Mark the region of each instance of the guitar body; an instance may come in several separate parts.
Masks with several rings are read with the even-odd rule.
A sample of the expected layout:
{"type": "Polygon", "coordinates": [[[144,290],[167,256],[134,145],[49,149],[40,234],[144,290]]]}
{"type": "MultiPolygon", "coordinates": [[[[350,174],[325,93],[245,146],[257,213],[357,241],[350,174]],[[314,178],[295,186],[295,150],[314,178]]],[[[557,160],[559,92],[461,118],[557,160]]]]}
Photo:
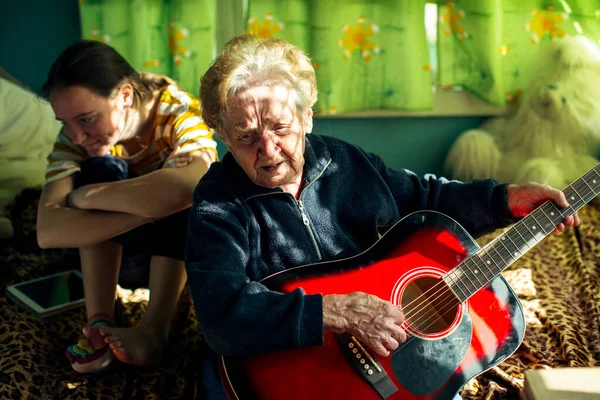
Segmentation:
{"type": "Polygon", "coordinates": [[[285,292],[301,287],[309,294],[345,294],[359,291],[368,293],[402,306],[406,321],[404,327],[410,338],[387,358],[377,357],[368,349],[359,349],[355,345],[340,344],[336,335],[326,332],[323,346],[292,349],[244,358],[222,358],[220,367],[226,389],[231,399],[281,399],[376,400],[382,398],[355,368],[367,370],[372,378],[380,374],[376,367],[383,369],[398,390],[387,398],[397,400],[426,399],[452,399],[467,381],[504,360],[516,350],[524,337],[525,319],[519,300],[500,274],[462,304],[440,277],[480,248],[470,235],[455,221],[438,212],[418,212],[404,218],[382,236],[378,242],[365,252],[347,259],[292,268],[273,275],[261,281],[270,289],[285,292]]]}

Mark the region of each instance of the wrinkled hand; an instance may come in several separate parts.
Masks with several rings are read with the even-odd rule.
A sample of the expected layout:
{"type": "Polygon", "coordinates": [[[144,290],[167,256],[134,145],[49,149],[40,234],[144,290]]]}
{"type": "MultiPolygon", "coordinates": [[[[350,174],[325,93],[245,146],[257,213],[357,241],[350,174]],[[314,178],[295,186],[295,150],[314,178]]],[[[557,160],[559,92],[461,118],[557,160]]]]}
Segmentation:
{"type": "Polygon", "coordinates": [[[355,292],[345,295],[327,295],[323,297],[323,318],[325,329],[335,333],[342,333],[347,332],[352,334],[377,354],[386,358],[392,351],[398,348],[399,344],[406,340],[406,332],[400,327],[404,320],[404,316],[399,307],[370,294],[359,292],[355,292]]]}
{"type": "MultiPolygon", "coordinates": [[[[527,215],[540,205],[549,200],[553,200],[558,207],[566,208],[570,206],[563,192],[547,185],[543,185],[536,183],[528,183],[521,185],[509,185],[507,189],[508,206],[514,217],[522,217],[527,215]]],[[[580,221],[577,211],[572,215],[568,216],[557,226],[556,231],[561,232],[567,227],[580,225],[580,221]]]]}
{"type": "Polygon", "coordinates": [[[176,147],[169,155],[165,161],[162,168],[178,168],[187,166],[193,160],[193,156],[189,153],[180,153],[180,147],[176,147]]]}

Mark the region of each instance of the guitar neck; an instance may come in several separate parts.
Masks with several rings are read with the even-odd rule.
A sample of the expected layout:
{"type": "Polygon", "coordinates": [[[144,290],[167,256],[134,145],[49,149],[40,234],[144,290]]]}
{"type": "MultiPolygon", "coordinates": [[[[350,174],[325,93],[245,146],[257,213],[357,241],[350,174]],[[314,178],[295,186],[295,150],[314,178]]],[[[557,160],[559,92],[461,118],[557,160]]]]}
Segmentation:
{"type": "Polygon", "coordinates": [[[568,208],[560,208],[552,201],[547,201],[533,211],[487,245],[470,256],[444,276],[444,280],[462,302],[466,300],[489,283],[504,270],[553,231],[563,221],[565,217],[574,213],[600,193],[600,163],[563,190],[570,205],[568,208]]]}

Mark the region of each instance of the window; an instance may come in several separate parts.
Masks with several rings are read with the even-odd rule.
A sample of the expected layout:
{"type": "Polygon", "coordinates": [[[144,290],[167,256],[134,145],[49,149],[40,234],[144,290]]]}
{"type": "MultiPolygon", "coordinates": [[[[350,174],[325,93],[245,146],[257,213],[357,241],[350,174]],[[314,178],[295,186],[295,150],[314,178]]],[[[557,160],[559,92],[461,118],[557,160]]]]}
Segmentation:
{"type": "MultiPolygon", "coordinates": [[[[442,88],[437,84],[438,62],[437,40],[438,12],[438,7],[436,3],[426,3],[425,8],[425,16],[424,21],[430,56],[430,63],[434,93],[434,106],[432,110],[417,112],[386,110],[365,111],[341,114],[335,114],[335,118],[353,117],[406,116],[486,116],[501,115],[506,113],[506,108],[488,104],[472,94],[463,90],[459,86],[450,88],[442,88]]],[[[218,29],[217,34],[217,48],[221,49],[230,38],[244,32],[247,21],[248,0],[219,0],[217,10],[218,29]]],[[[327,118],[332,116],[315,116],[319,118],[327,118]]]]}

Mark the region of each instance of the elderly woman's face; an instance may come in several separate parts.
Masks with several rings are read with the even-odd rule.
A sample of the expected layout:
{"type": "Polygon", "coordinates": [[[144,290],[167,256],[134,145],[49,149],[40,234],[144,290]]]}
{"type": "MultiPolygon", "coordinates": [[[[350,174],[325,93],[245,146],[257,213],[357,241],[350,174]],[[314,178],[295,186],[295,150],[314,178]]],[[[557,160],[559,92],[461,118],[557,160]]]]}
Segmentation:
{"type": "Polygon", "coordinates": [[[304,124],[297,112],[293,91],[282,85],[252,87],[237,94],[229,103],[229,111],[225,119],[225,141],[228,149],[248,176],[255,184],[269,188],[282,187],[285,191],[300,185],[304,161],[305,134],[312,131],[312,110],[308,109],[304,124]]]}

